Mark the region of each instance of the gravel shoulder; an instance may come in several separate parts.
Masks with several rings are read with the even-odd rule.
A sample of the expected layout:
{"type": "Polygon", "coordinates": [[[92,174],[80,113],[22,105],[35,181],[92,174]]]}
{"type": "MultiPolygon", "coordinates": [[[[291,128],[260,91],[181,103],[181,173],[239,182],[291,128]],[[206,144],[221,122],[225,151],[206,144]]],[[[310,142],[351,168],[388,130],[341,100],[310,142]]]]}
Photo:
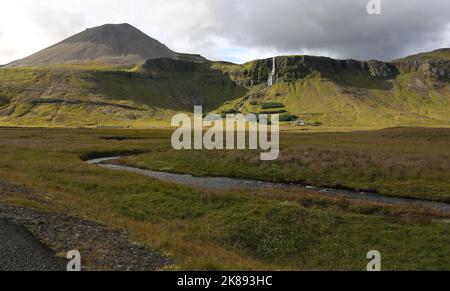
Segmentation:
{"type": "MultiPolygon", "coordinates": [[[[105,226],[78,218],[57,214],[52,214],[40,212],[27,208],[6,205],[0,204],[0,270],[37,270],[46,271],[65,270],[67,262],[64,258],[69,250],[77,250],[81,252],[83,266],[83,258],[89,258],[89,270],[126,271],[150,271],[159,270],[167,265],[174,264],[171,260],[153,251],[130,242],[128,233],[121,231],[114,231],[105,226]],[[60,262],[64,263],[62,268],[60,262]]],[[[0,182],[0,195],[5,194],[11,195],[17,192],[31,195],[31,190],[5,182],[0,182]]]]}

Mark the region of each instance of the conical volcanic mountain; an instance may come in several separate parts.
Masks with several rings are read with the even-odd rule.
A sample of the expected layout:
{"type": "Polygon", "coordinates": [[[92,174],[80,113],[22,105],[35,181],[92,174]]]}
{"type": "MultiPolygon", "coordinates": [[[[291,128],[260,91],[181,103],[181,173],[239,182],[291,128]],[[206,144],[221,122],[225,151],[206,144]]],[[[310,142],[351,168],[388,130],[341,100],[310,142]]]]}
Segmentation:
{"type": "Polygon", "coordinates": [[[160,42],[150,37],[136,28],[129,24],[108,24],[88,29],[64,40],[63,41],[30,56],[7,65],[8,67],[29,66],[52,64],[69,64],[93,61],[98,61],[107,64],[127,65],[144,63],[146,60],[158,58],[166,58],[177,59],[179,55],[160,42]]]}

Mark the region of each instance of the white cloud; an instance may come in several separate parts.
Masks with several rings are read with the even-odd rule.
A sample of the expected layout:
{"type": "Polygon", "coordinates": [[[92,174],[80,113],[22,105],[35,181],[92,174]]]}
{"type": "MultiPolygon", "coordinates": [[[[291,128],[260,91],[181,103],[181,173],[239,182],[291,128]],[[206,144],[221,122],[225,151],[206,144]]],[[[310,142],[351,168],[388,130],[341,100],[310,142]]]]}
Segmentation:
{"type": "Polygon", "coordinates": [[[0,13],[0,65],[26,56],[87,28],[107,23],[130,23],[177,51],[199,53],[211,59],[222,59],[239,62],[281,54],[307,53],[340,57],[393,59],[407,54],[450,46],[450,20],[448,16],[450,0],[382,0],[383,14],[379,16],[371,16],[366,13],[367,0],[244,0],[40,0],[3,1],[0,13]]]}

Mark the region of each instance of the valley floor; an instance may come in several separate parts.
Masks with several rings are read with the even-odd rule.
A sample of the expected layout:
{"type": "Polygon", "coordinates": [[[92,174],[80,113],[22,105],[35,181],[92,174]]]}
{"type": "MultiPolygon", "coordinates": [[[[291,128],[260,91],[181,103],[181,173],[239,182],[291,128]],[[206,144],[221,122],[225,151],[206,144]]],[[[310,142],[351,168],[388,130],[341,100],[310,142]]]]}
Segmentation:
{"type": "MultiPolygon", "coordinates": [[[[212,152],[201,151],[179,152],[171,150],[169,130],[72,129],[34,129],[2,128],[0,132],[0,176],[5,185],[15,185],[0,188],[0,205],[25,209],[55,216],[66,215],[108,227],[112,231],[127,232],[127,239],[156,252],[166,259],[159,269],[208,270],[364,270],[367,264],[366,255],[369,250],[379,250],[383,258],[383,270],[448,270],[450,259],[450,225],[444,222],[449,218],[447,214],[423,209],[355,201],[298,190],[268,189],[264,190],[224,190],[204,189],[174,184],[135,174],[100,168],[82,161],[92,158],[123,155],[122,163],[143,168],[202,176],[223,176],[279,182],[292,182],[375,191],[384,195],[408,197],[450,202],[450,129],[400,128],[373,131],[304,133],[300,132],[284,132],[281,137],[282,146],[280,159],[273,162],[260,162],[258,152],[246,151],[212,152]]],[[[88,269],[101,269],[106,255],[87,251],[80,245],[88,269]]],[[[69,241],[72,235],[46,225],[39,232],[53,229],[54,239],[69,241]]],[[[143,255],[134,262],[145,264],[149,260],[143,255]]],[[[56,252],[64,251],[55,249],[50,238],[46,243],[56,252]]],[[[82,239],[90,231],[76,231],[82,239]]],[[[109,261],[113,270],[119,263],[109,261]]]]}

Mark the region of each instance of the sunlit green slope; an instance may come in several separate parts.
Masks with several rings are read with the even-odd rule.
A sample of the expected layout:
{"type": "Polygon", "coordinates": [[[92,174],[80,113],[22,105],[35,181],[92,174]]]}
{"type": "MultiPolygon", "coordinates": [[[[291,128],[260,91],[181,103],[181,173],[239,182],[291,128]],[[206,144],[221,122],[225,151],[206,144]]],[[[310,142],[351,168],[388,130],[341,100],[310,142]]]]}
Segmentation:
{"type": "Polygon", "coordinates": [[[220,62],[208,62],[198,63],[187,60],[155,59],[147,61],[145,65],[132,68],[104,66],[98,64],[58,65],[29,68],[0,68],[0,125],[45,126],[145,126],[159,120],[167,121],[177,112],[192,112],[194,105],[203,105],[207,110],[222,113],[281,113],[282,120],[307,125],[345,126],[450,125],[450,94],[449,77],[450,49],[444,49],[409,57],[389,63],[376,61],[335,60],[330,58],[306,56],[276,57],[276,84],[267,87],[267,80],[273,64],[271,59],[253,61],[242,65],[220,62]]]}

